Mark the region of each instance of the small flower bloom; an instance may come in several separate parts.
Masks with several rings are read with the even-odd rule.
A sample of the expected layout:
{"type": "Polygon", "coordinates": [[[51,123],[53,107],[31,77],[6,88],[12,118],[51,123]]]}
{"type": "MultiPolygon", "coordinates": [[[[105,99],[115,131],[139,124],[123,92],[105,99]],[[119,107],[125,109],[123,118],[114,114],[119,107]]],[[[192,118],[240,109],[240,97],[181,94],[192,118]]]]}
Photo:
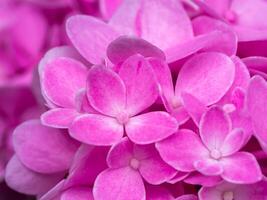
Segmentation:
{"type": "Polygon", "coordinates": [[[136,145],[130,142],[128,138],[124,138],[123,140],[111,148],[107,158],[107,161],[109,168],[105,170],[99,174],[95,182],[93,191],[95,199],[106,199],[108,195],[108,197],[112,199],[116,198],[118,199],[145,199],[145,189],[143,179],[145,179],[148,183],[157,185],[162,183],[171,178],[176,174],[176,170],[171,167],[162,161],[158,153],[153,145],[144,146],[136,145]]]}
{"type": "Polygon", "coordinates": [[[228,115],[223,112],[220,108],[213,106],[202,116],[200,123],[200,137],[190,130],[180,130],[174,135],[165,140],[156,144],[158,150],[164,161],[179,170],[187,172],[191,172],[196,170],[205,175],[210,176],[220,176],[227,181],[235,183],[254,183],[262,179],[262,174],[259,166],[255,158],[252,154],[245,152],[237,152],[243,146],[244,139],[242,130],[238,129],[232,129],[231,121],[228,115]],[[247,166],[245,168],[239,169],[241,165],[247,166]]]}
{"type": "Polygon", "coordinates": [[[152,69],[148,62],[141,55],[134,55],[124,62],[118,74],[107,68],[100,66],[95,66],[89,71],[87,89],[87,96],[89,101],[93,108],[99,112],[99,114],[90,114],[82,115],[74,120],[69,130],[72,137],[89,144],[100,145],[110,145],[119,141],[122,137],[124,133],[124,129],[129,138],[133,141],[140,144],[149,144],[167,137],[172,134],[177,130],[178,126],[175,119],[171,117],[168,113],[162,111],[150,112],[138,115],[137,114],[143,111],[153,104],[158,96],[158,92],[156,83],[152,69]]]}

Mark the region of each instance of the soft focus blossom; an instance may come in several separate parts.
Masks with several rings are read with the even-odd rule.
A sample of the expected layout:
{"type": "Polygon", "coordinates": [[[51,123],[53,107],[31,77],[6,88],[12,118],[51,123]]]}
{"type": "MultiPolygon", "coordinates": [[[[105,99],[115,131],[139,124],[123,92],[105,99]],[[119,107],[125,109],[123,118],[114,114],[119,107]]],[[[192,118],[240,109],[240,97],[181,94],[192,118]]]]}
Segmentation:
{"type": "Polygon", "coordinates": [[[267,152],[267,108],[267,62],[266,51],[267,28],[265,20],[267,4],[264,0],[97,0],[1,0],[0,5],[0,179],[0,199],[79,200],[266,200],[267,152]],[[12,193],[11,189],[23,194],[12,193]]]}

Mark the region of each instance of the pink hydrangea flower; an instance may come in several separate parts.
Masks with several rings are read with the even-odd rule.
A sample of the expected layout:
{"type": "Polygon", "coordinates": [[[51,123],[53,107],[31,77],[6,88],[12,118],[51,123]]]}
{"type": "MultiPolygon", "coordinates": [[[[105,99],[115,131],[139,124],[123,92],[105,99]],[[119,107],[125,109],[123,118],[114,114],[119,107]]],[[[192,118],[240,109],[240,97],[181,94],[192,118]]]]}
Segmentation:
{"type": "Polygon", "coordinates": [[[145,187],[142,178],[144,178],[148,183],[153,184],[160,184],[171,178],[176,174],[176,170],[164,163],[157,152],[154,146],[145,146],[135,145],[130,142],[128,138],[124,138],[123,140],[111,148],[107,158],[109,169],[105,170],[99,174],[95,182],[93,190],[94,196],[95,198],[100,200],[109,197],[112,199],[145,199],[145,187]]]}
{"type": "Polygon", "coordinates": [[[239,200],[263,200],[265,199],[267,195],[266,190],[267,185],[266,178],[263,179],[263,180],[259,182],[254,184],[250,184],[240,185],[224,182],[214,187],[204,187],[200,190],[199,195],[199,200],[207,200],[205,199],[219,200],[223,199],[224,200],[231,200],[235,199],[239,200]]]}
{"type": "Polygon", "coordinates": [[[59,130],[46,127],[42,125],[39,120],[31,120],[23,123],[15,129],[13,138],[14,148],[16,153],[8,163],[5,175],[5,180],[10,187],[22,193],[33,195],[41,195],[45,193],[62,179],[70,166],[74,155],[78,147],[78,143],[70,138],[67,134],[59,130]]]}
{"type": "Polygon", "coordinates": [[[167,113],[162,111],[149,112],[137,115],[146,109],[155,102],[158,95],[157,86],[151,66],[142,56],[134,55],[126,60],[122,65],[118,75],[111,70],[104,67],[98,66],[93,67],[89,72],[87,84],[87,96],[89,101],[93,108],[99,112],[99,114],[91,114],[83,115],[75,119],[70,128],[70,134],[75,138],[86,143],[98,145],[110,145],[119,141],[122,137],[124,133],[124,129],[129,138],[133,141],[139,144],[149,144],[163,139],[174,133],[178,127],[176,120],[167,113]]]}
{"type": "Polygon", "coordinates": [[[181,130],[169,138],[156,144],[158,151],[159,149],[160,154],[165,161],[176,169],[187,172],[191,172],[196,170],[201,173],[208,176],[221,176],[223,179],[233,183],[256,183],[262,179],[262,174],[256,159],[252,154],[245,152],[237,152],[243,145],[244,139],[242,130],[238,129],[232,129],[231,121],[228,115],[223,112],[219,107],[212,107],[202,116],[200,123],[200,137],[190,130],[181,130]],[[239,166],[243,166],[247,166],[241,170],[239,166]]]}
{"type": "Polygon", "coordinates": [[[0,84],[5,85],[4,90],[0,89],[0,176],[4,177],[8,186],[21,193],[32,195],[41,200],[107,200],[111,199],[150,200],[217,200],[249,199],[262,200],[266,198],[267,153],[266,120],[267,83],[266,56],[266,30],[264,18],[267,4],[264,0],[234,0],[230,1],[214,0],[153,0],[149,1],[139,0],[66,0],[45,1],[41,0],[1,0],[0,5],[0,63],[4,66],[0,70],[0,84]],[[27,99],[8,89],[7,85],[12,85],[16,89],[23,84],[28,85],[34,74],[33,90],[38,100],[27,99]],[[40,111],[39,103],[44,104],[46,108],[39,119],[40,111]],[[34,67],[43,55],[37,70],[33,73],[34,67]],[[45,50],[54,47],[44,55],[45,50]]]}

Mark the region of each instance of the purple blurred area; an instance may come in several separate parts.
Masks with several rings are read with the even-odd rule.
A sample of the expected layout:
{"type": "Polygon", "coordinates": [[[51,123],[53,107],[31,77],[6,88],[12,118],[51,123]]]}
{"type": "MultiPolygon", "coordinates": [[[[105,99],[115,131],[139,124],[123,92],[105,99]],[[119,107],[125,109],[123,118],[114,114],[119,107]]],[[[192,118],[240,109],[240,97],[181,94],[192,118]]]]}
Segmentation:
{"type": "Polygon", "coordinates": [[[16,192],[7,187],[8,186],[4,183],[1,183],[0,186],[0,200],[35,200],[35,198],[33,197],[24,195],[16,192]]]}

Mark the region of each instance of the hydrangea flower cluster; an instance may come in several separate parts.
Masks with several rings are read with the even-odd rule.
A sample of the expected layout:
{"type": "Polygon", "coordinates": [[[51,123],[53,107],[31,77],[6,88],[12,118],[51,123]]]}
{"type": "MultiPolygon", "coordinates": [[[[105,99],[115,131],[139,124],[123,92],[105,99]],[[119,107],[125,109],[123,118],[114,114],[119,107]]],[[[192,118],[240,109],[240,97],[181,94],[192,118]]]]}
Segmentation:
{"type": "MultiPolygon", "coordinates": [[[[265,49],[267,37],[267,25],[264,19],[267,11],[267,2],[263,0],[112,0],[87,1],[83,0],[78,5],[92,5],[83,7],[85,14],[75,14],[67,18],[65,26],[66,38],[65,45],[52,48],[43,56],[38,65],[38,75],[34,83],[39,82],[39,87],[35,85],[34,90],[45,106],[44,111],[39,109],[36,117],[19,124],[9,136],[13,142],[10,148],[14,152],[3,173],[7,185],[18,192],[35,196],[40,200],[265,200],[267,196],[267,106],[267,61],[265,49]]],[[[78,7],[74,1],[31,1],[46,8],[78,7]]],[[[16,111],[13,118],[20,119],[21,114],[16,111]]]]}

